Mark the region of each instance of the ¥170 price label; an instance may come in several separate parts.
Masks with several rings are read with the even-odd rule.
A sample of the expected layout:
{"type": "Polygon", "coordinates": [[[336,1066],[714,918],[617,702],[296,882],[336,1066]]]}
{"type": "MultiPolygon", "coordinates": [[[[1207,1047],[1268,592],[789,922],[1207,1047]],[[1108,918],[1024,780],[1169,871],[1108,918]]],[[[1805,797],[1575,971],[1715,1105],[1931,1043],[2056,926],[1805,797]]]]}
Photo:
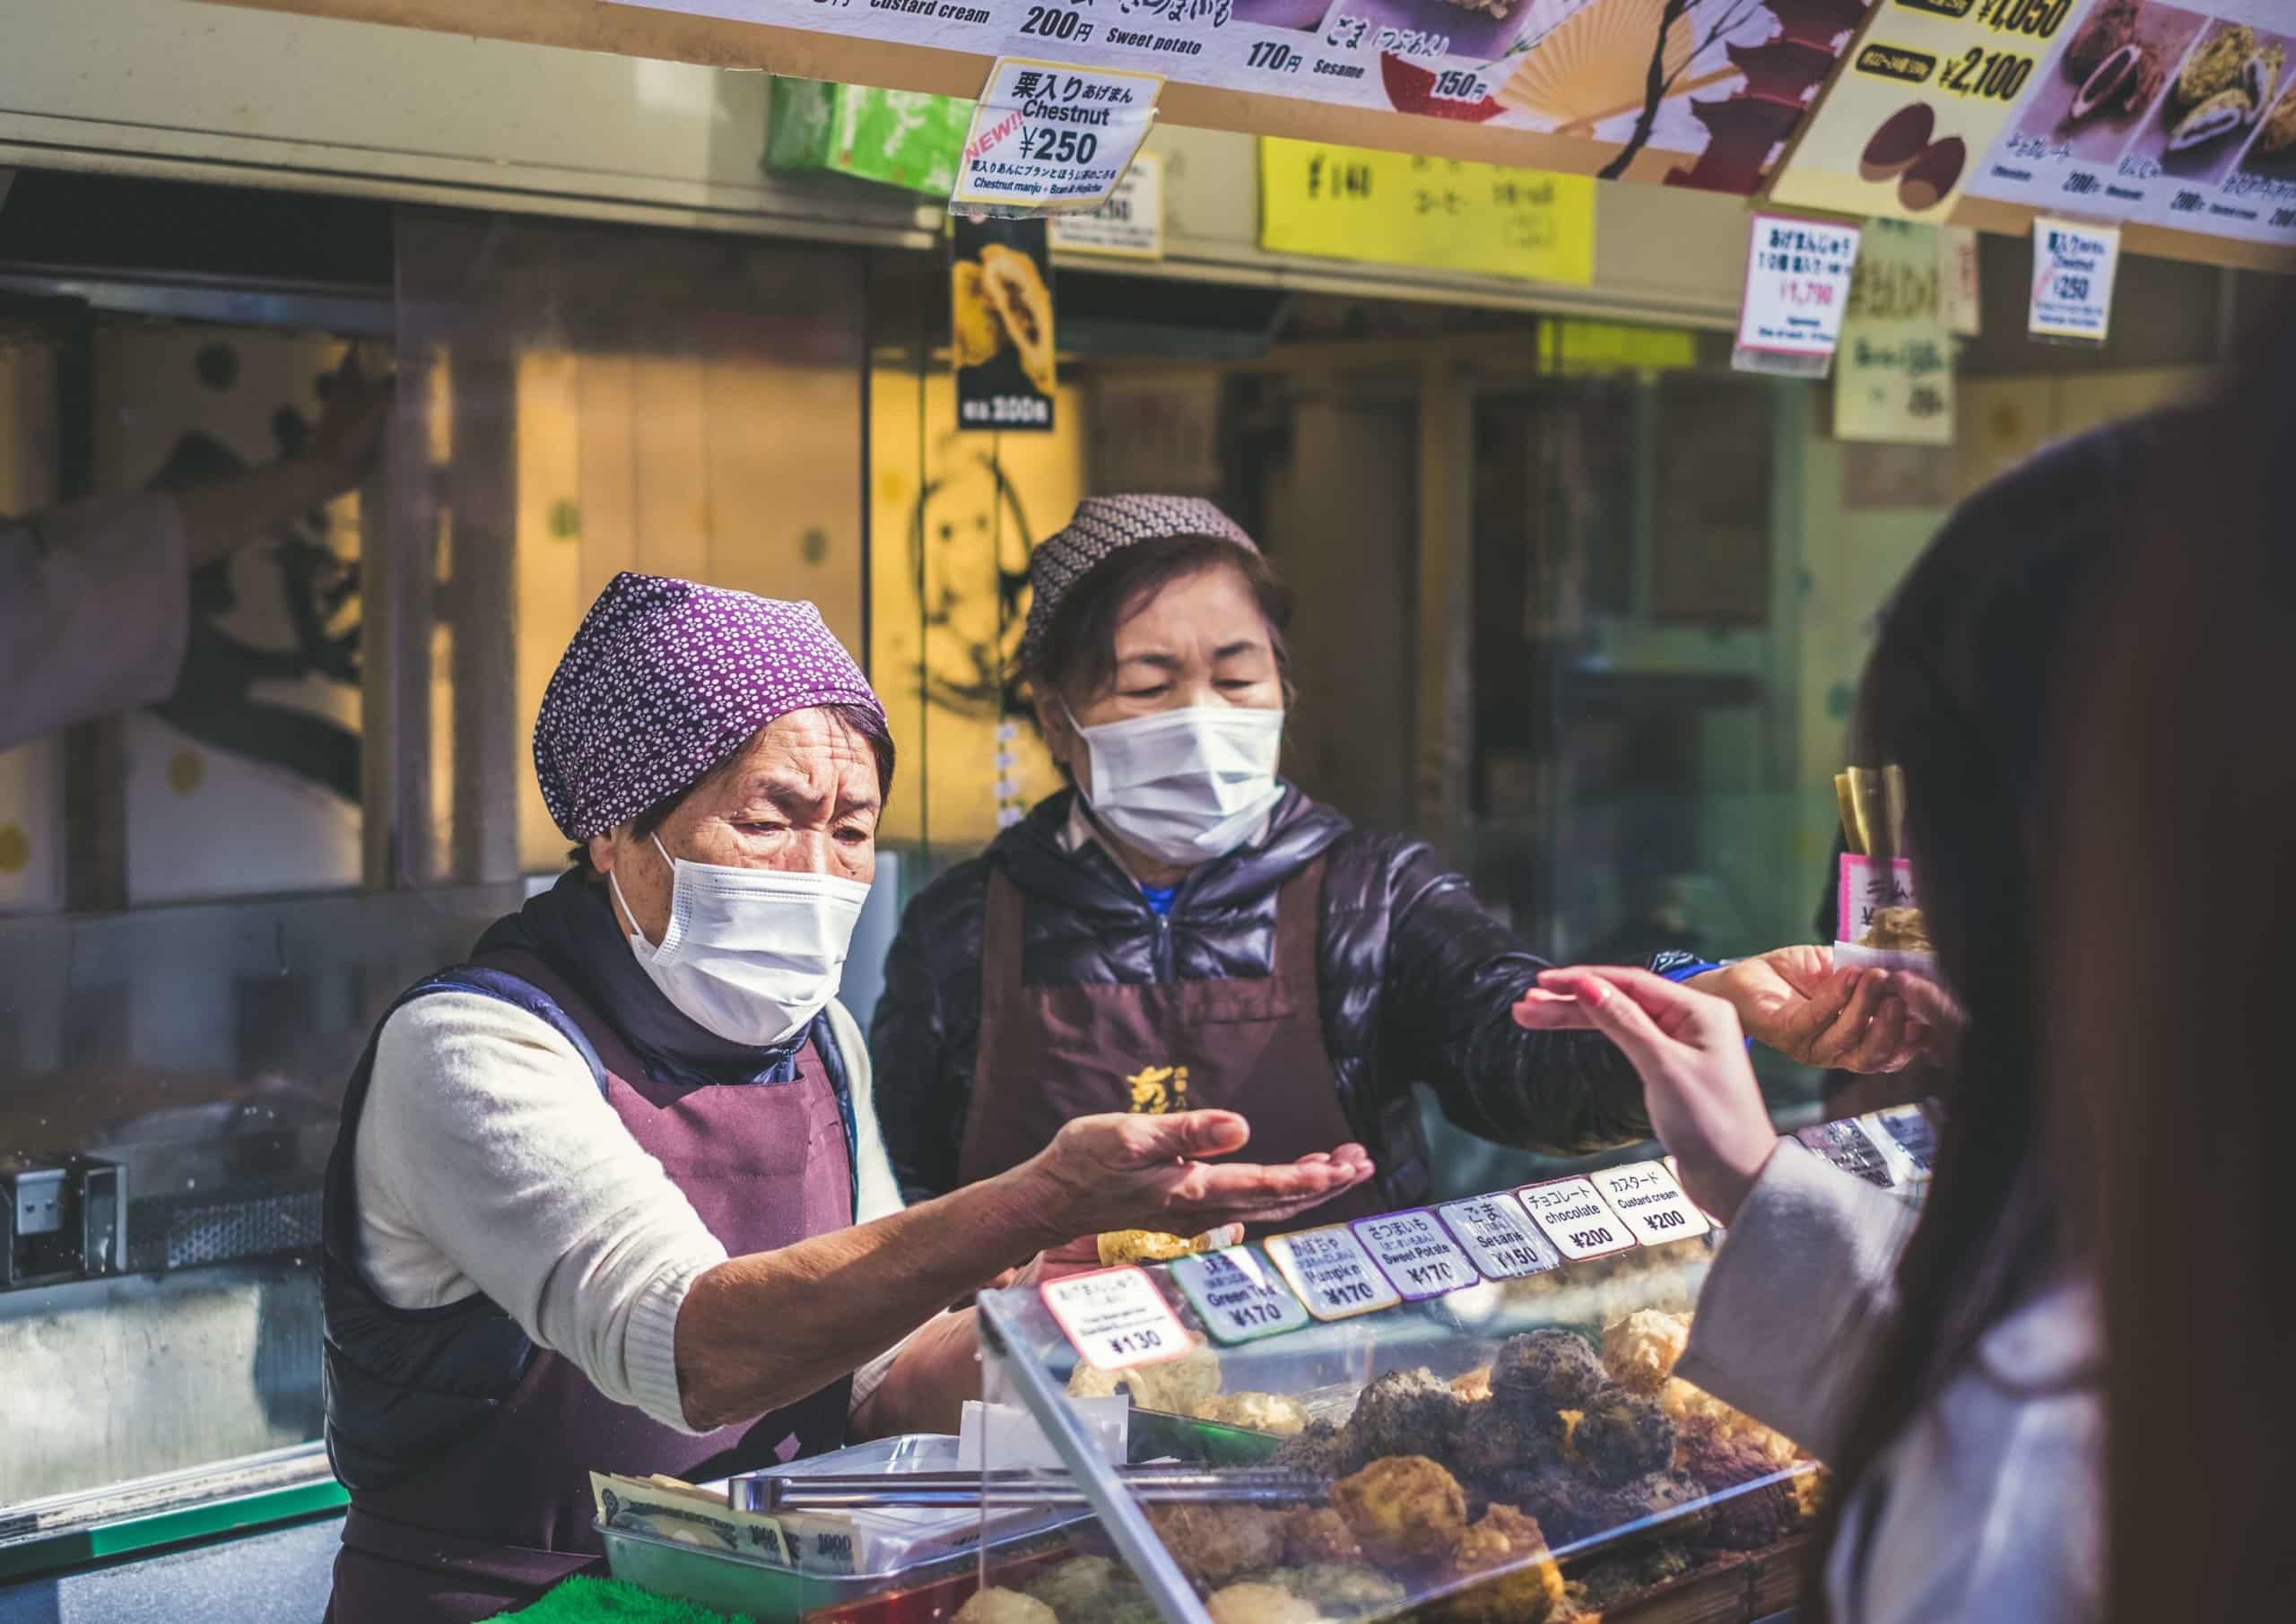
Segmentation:
{"type": "Polygon", "coordinates": [[[1378,1269],[1352,1230],[1340,1224],[1274,1238],[1265,1244],[1268,1255],[1309,1312],[1321,1321],[1343,1319],[1397,1306],[1403,1298],[1378,1269]]]}
{"type": "Polygon", "coordinates": [[[1177,1258],[1169,1265],[1172,1277],[1215,1341],[1231,1345],[1300,1329],[1309,1324],[1309,1314],[1273,1269],[1248,1247],[1241,1246],[1177,1258]]]}
{"type": "Polygon", "coordinates": [[[1087,1363],[1102,1371],[1116,1371],[1179,1358],[1191,1350],[1191,1337],[1151,1278],[1135,1266],[1067,1277],[1041,1286],[1040,1297],[1071,1345],[1087,1363]]]}
{"type": "Polygon", "coordinates": [[[1472,1259],[1433,1213],[1422,1210],[1402,1211],[1355,1221],[1352,1228],[1382,1272],[1406,1301],[1420,1301],[1479,1283],[1482,1274],[1472,1259]]]}

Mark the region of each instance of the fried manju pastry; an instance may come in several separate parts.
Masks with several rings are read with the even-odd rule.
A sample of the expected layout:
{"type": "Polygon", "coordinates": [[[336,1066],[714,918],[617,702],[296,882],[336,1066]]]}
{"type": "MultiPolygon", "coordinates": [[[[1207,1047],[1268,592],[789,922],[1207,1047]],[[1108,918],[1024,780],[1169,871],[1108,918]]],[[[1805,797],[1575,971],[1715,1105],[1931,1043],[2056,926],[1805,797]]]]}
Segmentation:
{"type": "Polygon", "coordinates": [[[1534,1420],[1565,1410],[1580,1409],[1609,1382],[1596,1350],[1586,1339],[1566,1331],[1544,1330],[1507,1339],[1493,1366],[1491,1380],[1492,1400],[1525,1411],[1534,1420]]]}
{"type": "Polygon", "coordinates": [[[1316,1563],[1251,1576],[1254,1581],[1279,1585],[1313,1603],[1326,1618],[1338,1620],[1387,1614],[1400,1610],[1409,1599],[1405,1586],[1359,1560],[1352,1563],[1316,1563]]]}
{"type": "Polygon", "coordinates": [[[1283,1437],[1297,1436],[1308,1427],[1309,1419],[1305,1408],[1289,1396],[1254,1392],[1214,1395],[1198,1408],[1197,1416],[1201,1420],[1283,1437]]]}
{"type": "Polygon", "coordinates": [[[1214,1624],[1323,1624],[1316,1604],[1283,1585],[1266,1583],[1238,1583],[1217,1591],[1205,1599],[1205,1609],[1214,1624]]]}
{"type": "Polygon", "coordinates": [[[1283,1557],[1284,1529],[1283,1515],[1247,1506],[1178,1504],[1148,1507],[1146,1515],[1177,1564],[1192,1579],[1210,1586],[1225,1584],[1250,1571],[1275,1565],[1283,1557]]]}
{"type": "Polygon", "coordinates": [[[1463,1533],[1446,1567],[1446,1576],[1451,1582],[1487,1574],[1485,1581],[1446,1595],[1429,1611],[1442,1624],[1538,1624],[1560,1608],[1564,1597],[1564,1582],[1538,1522],[1512,1506],[1495,1503],[1463,1533]]]}
{"type": "Polygon", "coordinates": [[[1364,1559],[1361,1547],[1344,1515],[1328,1507],[1302,1507],[1283,1515],[1283,1559],[1295,1567],[1359,1564],[1364,1559]]]}
{"type": "Polygon", "coordinates": [[[1602,1363],[1610,1378],[1633,1392],[1648,1396],[1657,1394],[1665,1383],[1686,1346],[1692,1327],[1690,1316],[1642,1309],[1605,1328],[1602,1363]]]}
{"type": "Polygon", "coordinates": [[[1588,1402],[1570,1436],[1570,1449],[1605,1485],[1616,1485],[1668,1469],[1674,1459],[1677,1428],[1657,1402],[1614,1385],[1588,1402]]]}
{"type": "Polygon", "coordinates": [[[954,1624],[1059,1624],[1052,1607],[1020,1592],[992,1586],[978,1590],[954,1615],[954,1624]]]}
{"type": "Polygon", "coordinates": [[[1466,1418],[1466,1402],[1431,1371],[1422,1368],[1407,1371],[1390,1372],[1377,1378],[1360,1395],[1348,1427],[1366,1459],[1394,1455],[1425,1455],[1440,1458],[1449,1455],[1458,1440],[1466,1418]]]}
{"type": "Polygon", "coordinates": [[[1716,1499],[1702,1520],[1701,1542],[1715,1548],[1740,1550],[1762,1550],[1790,1534],[1802,1517],[1793,1482],[1760,1450],[1742,1442],[1711,1437],[1686,1441],[1682,1451],[1682,1470],[1716,1499]]]}
{"type": "Polygon", "coordinates": [[[1362,1471],[1335,1484],[1331,1502],[1345,1520],[1367,1556],[1381,1566],[1393,1568],[1447,1559],[1467,1524],[1465,1494],[1457,1481],[1437,1462],[1419,1455],[1376,1459],[1362,1471]]]}

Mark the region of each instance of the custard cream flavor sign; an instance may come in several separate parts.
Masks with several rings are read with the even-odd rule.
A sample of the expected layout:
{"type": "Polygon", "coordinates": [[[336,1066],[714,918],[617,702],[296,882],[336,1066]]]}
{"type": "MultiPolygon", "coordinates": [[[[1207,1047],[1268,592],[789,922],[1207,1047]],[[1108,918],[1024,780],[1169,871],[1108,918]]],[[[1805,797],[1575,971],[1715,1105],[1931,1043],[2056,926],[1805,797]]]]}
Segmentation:
{"type": "Polygon", "coordinates": [[[2091,221],[2147,224],[2274,244],[2296,245],[2296,4],[2290,0],[2203,0],[2188,5],[2159,0],[2091,0],[2076,23],[2058,35],[2020,106],[1968,185],[1969,193],[2091,221]]]}
{"type": "Polygon", "coordinates": [[[1177,83],[1571,137],[1590,144],[1589,166],[1603,174],[1746,195],[1761,186],[1839,55],[1866,18],[1870,0],[612,0],[620,4],[875,40],[1161,76],[1177,83]]]}

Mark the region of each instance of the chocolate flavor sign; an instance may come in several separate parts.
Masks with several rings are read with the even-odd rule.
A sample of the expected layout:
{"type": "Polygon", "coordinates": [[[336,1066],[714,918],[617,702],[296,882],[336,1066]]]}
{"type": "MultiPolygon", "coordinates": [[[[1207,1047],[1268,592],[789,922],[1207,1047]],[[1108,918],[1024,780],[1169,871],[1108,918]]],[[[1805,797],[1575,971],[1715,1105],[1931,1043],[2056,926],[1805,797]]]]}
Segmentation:
{"type": "Polygon", "coordinates": [[[1602,174],[1745,195],[1763,184],[1782,143],[1796,130],[1837,57],[1866,17],[1869,0],[614,0],[611,3],[909,45],[1147,74],[1195,85],[1568,137],[1589,143],[1587,168],[1602,174]]]}

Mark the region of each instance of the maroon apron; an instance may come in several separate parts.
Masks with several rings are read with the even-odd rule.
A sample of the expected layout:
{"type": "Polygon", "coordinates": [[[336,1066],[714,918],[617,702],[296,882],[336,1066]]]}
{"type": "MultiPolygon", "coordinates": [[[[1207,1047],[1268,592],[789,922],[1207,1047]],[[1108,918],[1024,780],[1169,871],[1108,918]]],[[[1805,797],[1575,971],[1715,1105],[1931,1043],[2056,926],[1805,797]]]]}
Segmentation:
{"type": "MultiPolygon", "coordinates": [[[[1278,1165],[1356,1138],[1342,1107],[1335,1070],[1326,1051],[1318,987],[1318,931],[1325,859],[1318,855],[1283,884],[1278,895],[1272,972],[1267,977],[1024,986],[1022,977],[1023,893],[996,866],[987,880],[982,944],[982,1007],[974,1081],[960,1154],[959,1180],[970,1184],[1008,1169],[1040,1151],[1071,1117],[1099,1113],[1221,1108],[1244,1115],[1253,1130],[1242,1158],[1278,1165]]],[[[1374,1184],[1351,1190],[1286,1228],[1367,1216],[1386,1210],[1374,1184]]]]}
{"type": "MultiPolygon", "coordinates": [[[[751,1424],[689,1437],[601,1395],[570,1359],[536,1348],[517,1388],[480,1429],[409,1480],[379,1492],[353,1492],[335,1572],[329,1624],[471,1624],[526,1603],[565,1576],[602,1566],[588,1472],[667,1473],[692,1482],[758,1469],[840,1446],[848,1421],[849,1379],[751,1424]]],[[[607,1071],[606,1097],[635,1141],[658,1161],[732,1256],[770,1250],[851,1226],[854,1210],[850,1154],[842,1105],[811,1041],[801,1053],[795,1082],[687,1088],[655,1084],[613,1029],[531,953],[491,952],[476,962],[517,976],[556,1001],[589,1038],[607,1071]]]]}

